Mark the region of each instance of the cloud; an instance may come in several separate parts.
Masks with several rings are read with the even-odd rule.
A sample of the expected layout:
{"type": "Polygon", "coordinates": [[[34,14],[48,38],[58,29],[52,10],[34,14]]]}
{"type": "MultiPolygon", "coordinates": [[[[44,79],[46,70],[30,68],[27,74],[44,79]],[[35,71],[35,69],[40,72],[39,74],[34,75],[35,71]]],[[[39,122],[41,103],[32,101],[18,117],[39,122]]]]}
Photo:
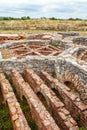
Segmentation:
{"type": "Polygon", "coordinates": [[[0,0],[0,16],[6,16],[19,17],[23,16],[38,17],[52,17],[63,18],[76,17],[83,18],[87,18],[87,12],[86,14],[87,6],[87,0],[72,0],[74,1],[70,0],[47,0],[49,1],[45,0],[0,0]]]}

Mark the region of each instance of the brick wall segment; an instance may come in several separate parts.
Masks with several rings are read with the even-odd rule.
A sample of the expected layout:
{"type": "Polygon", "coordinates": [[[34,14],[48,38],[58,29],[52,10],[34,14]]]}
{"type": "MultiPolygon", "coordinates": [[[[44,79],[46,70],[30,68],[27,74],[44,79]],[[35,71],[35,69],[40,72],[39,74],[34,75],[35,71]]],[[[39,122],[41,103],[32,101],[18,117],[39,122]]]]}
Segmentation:
{"type": "Polygon", "coordinates": [[[4,99],[4,100],[8,105],[9,109],[12,122],[13,126],[13,129],[16,130],[31,130],[30,127],[29,127],[24,115],[17,100],[12,88],[9,82],[5,77],[4,73],[1,71],[0,72],[0,84],[2,92],[4,99]]]}
{"type": "Polygon", "coordinates": [[[26,36],[21,34],[0,34],[0,40],[15,40],[26,39],[26,36]]]}
{"type": "MultiPolygon", "coordinates": [[[[34,92],[31,88],[28,83],[24,81],[22,77],[19,73],[19,72],[15,70],[11,70],[11,75],[14,86],[18,88],[19,85],[19,89],[22,89],[23,94],[27,100],[28,104],[29,104],[33,119],[34,119],[38,127],[38,130],[60,130],[60,129],[56,124],[54,120],[46,109],[41,102],[34,92]]],[[[19,94],[20,96],[20,93],[19,94]]]]}
{"type": "Polygon", "coordinates": [[[54,118],[55,120],[62,130],[66,129],[67,130],[73,129],[74,127],[74,130],[77,130],[78,128],[77,124],[70,115],[69,111],[66,110],[64,106],[64,105],[56,95],[51,89],[47,87],[41,79],[33,70],[25,68],[24,71],[25,78],[31,86],[36,93],[39,91],[44,97],[46,99],[48,106],[48,108],[50,112],[54,118]]]}
{"type": "Polygon", "coordinates": [[[55,79],[46,72],[42,71],[41,71],[40,75],[41,77],[50,88],[54,88],[58,91],[61,96],[64,103],[66,107],[70,112],[73,117],[77,117],[75,116],[78,115],[80,116],[80,121],[81,125],[87,128],[87,105],[83,103],[77,95],[74,94],[76,93],[71,92],[73,91],[69,89],[71,88],[69,88],[65,85],[61,83],[56,79],[55,79]],[[85,116],[84,114],[85,112],[85,116]]]}

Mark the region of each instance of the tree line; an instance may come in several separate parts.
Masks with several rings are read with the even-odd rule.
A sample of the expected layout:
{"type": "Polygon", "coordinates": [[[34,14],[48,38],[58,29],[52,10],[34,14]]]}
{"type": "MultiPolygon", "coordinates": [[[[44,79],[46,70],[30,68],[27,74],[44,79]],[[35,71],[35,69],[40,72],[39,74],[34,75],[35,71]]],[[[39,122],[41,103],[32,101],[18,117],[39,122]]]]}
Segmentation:
{"type": "Polygon", "coordinates": [[[26,16],[18,18],[12,17],[0,17],[0,20],[29,20],[31,18],[29,16],[26,16]]]}
{"type": "MultiPolygon", "coordinates": [[[[0,20],[30,20],[31,19],[30,16],[24,16],[19,18],[11,17],[0,17],[0,20]]],[[[39,18],[41,19],[45,19],[54,20],[69,20],[73,21],[80,20],[87,20],[87,19],[76,18],[72,18],[64,19],[52,17],[48,18],[44,17],[39,18]]],[[[32,18],[35,19],[40,19],[38,18],[32,18]]]]}

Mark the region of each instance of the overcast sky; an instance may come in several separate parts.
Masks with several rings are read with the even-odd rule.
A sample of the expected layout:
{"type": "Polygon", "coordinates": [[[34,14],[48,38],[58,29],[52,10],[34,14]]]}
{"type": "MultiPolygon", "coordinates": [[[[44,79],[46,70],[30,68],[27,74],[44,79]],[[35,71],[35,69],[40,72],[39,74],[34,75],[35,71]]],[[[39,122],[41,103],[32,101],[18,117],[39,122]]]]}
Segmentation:
{"type": "Polygon", "coordinates": [[[44,17],[48,17],[65,18],[65,19],[68,18],[72,17],[74,18],[78,18],[76,17],[80,18],[87,19],[87,0],[0,0],[0,16],[8,16],[15,17],[30,16],[32,18],[44,17]]]}

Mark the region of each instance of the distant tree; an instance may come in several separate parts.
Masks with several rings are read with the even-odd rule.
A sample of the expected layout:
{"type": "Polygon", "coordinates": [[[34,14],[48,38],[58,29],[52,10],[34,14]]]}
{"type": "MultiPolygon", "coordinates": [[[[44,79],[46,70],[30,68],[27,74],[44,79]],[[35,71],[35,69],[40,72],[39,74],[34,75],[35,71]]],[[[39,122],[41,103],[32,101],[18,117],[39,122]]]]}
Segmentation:
{"type": "Polygon", "coordinates": [[[75,19],[77,20],[81,20],[83,19],[77,18],[75,19]]]}
{"type": "Polygon", "coordinates": [[[52,17],[48,19],[52,20],[56,20],[58,19],[54,17],[52,17]]]}
{"type": "Polygon", "coordinates": [[[24,17],[21,17],[21,20],[26,20],[26,19],[25,15],[24,17]]]}
{"type": "Polygon", "coordinates": [[[48,19],[45,17],[41,17],[41,19],[48,19]]]}
{"type": "Polygon", "coordinates": [[[67,20],[69,20],[73,21],[74,19],[75,18],[70,18],[67,20]]]}
{"type": "Polygon", "coordinates": [[[25,16],[20,18],[8,17],[0,17],[0,20],[26,20],[31,18],[28,16],[27,17],[25,16]]]}
{"type": "Polygon", "coordinates": [[[74,21],[79,20],[83,20],[79,18],[69,18],[68,20],[74,21]]]}
{"type": "Polygon", "coordinates": [[[9,17],[3,17],[3,20],[9,20],[9,17]]]}
{"type": "Polygon", "coordinates": [[[27,17],[25,16],[20,18],[23,20],[31,19],[30,18],[28,15],[27,17]]]}
{"type": "Polygon", "coordinates": [[[29,15],[28,17],[27,15],[27,19],[30,19],[29,15]]]}

